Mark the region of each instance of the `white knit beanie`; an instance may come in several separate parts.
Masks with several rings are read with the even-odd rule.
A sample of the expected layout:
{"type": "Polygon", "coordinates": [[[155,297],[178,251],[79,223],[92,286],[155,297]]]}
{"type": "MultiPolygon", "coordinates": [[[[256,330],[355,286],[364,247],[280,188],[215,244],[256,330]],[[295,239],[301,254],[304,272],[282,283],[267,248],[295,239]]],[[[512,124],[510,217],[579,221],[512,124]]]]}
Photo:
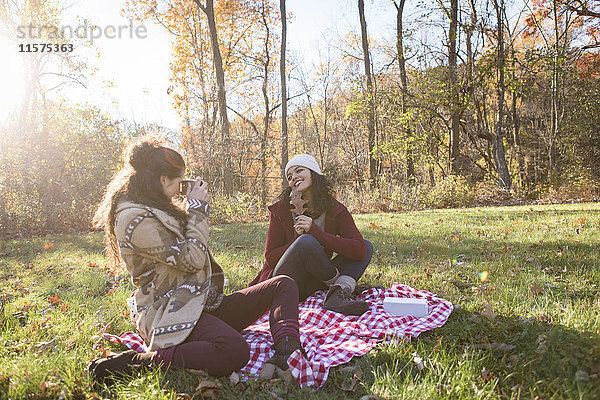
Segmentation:
{"type": "Polygon", "coordinates": [[[313,156],[306,154],[299,154],[290,159],[286,165],[285,170],[286,175],[290,167],[297,166],[302,166],[307,168],[311,170],[320,175],[322,175],[321,170],[316,160],[313,156]]]}

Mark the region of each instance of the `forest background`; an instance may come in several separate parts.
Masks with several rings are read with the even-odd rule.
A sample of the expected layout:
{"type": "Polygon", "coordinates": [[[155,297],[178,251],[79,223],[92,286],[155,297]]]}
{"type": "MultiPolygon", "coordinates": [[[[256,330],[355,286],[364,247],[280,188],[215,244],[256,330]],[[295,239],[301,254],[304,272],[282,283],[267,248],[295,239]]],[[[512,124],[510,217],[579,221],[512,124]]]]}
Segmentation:
{"type": "Polygon", "coordinates": [[[60,1],[1,0],[1,31],[14,39],[18,26],[47,26],[41,36],[21,38],[19,44],[45,43],[74,44],[75,52],[23,52],[25,94],[15,110],[0,127],[0,236],[14,237],[85,230],[105,185],[120,165],[121,146],[130,138],[150,131],[165,136],[186,155],[190,175],[198,175],[211,184],[215,221],[247,221],[264,219],[267,206],[282,189],[282,167],[290,156],[300,153],[312,153],[334,183],[338,197],[354,211],[385,211],[524,202],[556,202],[599,199],[600,189],[600,1],[588,0],[483,0],[371,0],[396,15],[395,39],[375,41],[368,34],[380,21],[366,18],[364,0],[357,0],[346,18],[360,20],[360,29],[327,37],[313,68],[286,50],[287,24],[295,18],[285,11],[286,0],[228,0],[124,1],[122,13],[136,23],[156,23],[172,36],[170,87],[165,96],[171,96],[181,122],[180,129],[114,118],[100,107],[60,95],[60,87],[85,84],[91,72],[83,50],[94,47],[90,40],[67,35],[60,27],[66,4],[60,1]]]}

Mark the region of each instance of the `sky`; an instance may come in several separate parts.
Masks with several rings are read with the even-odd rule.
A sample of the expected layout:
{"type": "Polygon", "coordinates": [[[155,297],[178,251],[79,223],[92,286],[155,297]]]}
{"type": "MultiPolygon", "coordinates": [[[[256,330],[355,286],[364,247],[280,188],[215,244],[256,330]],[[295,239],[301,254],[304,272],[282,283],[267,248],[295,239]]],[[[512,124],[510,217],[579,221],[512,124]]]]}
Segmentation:
{"type": "MultiPolygon", "coordinates": [[[[114,118],[123,118],[139,123],[154,123],[174,129],[179,129],[180,121],[173,107],[171,97],[168,93],[170,75],[169,64],[171,56],[170,35],[160,26],[150,23],[131,22],[120,13],[124,2],[117,0],[76,0],[64,12],[63,25],[68,25],[75,29],[83,22],[87,21],[102,28],[123,26],[120,38],[97,38],[91,47],[74,49],[95,69],[94,73],[87,76],[86,86],[72,86],[62,89],[61,95],[68,98],[74,103],[86,103],[98,106],[114,118]],[[132,28],[138,35],[131,35],[132,28]]],[[[294,17],[288,24],[288,50],[309,66],[318,61],[317,44],[337,35],[342,35],[352,29],[359,31],[357,2],[353,0],[287,0],[287,11],[294,17]]],[[[0,87],[4,93],[0,95],[0,120],[6,118],[19,102],[23,87],[21,70],[22,56],[18,50],[19,39],[14,40],[18,33],[14,31],[12,39],[0,36],[0,87]]],[[[395,10],[390,0],[388,8],[380,1],[365,0],[365,11],[370,35],[374,38],[389,37],[394,34],[395,10]]]]}

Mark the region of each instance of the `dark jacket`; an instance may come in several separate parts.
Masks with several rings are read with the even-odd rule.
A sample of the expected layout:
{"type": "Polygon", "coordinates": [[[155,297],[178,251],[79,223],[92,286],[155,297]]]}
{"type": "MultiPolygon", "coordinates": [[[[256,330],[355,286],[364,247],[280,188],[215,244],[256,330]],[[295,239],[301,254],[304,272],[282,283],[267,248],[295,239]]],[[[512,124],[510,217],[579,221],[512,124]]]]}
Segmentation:
{"type": "MultiPolygon", "coordinates": [[[[308,233],[314,236],[324,248],[327,255],[331,258],[333,252],[348,258],[361,261],[366,255],[366,247],[363,237],[357,228],[351,215],[345,206],[335,200],[326,213],[325,230],[321,230],[317,224],[313,223],[308,233]]],[[[265,262],[261,272],[248,284],[251,286],[270,278],[277,263],[288,248],[298,236],[293,227],[294,223],[288,202],[281,201],[269,206],[270,220],[265,247],[265,262]]]]}

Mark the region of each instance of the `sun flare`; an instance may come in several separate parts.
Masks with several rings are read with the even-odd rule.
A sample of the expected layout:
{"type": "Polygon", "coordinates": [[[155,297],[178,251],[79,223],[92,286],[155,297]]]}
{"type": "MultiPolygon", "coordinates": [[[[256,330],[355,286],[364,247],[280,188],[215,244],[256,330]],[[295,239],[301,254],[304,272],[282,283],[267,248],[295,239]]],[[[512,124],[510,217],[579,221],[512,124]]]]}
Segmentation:
{"type": "Polygon", "coordinates": [[[19,52],[18,44],[9,42],[0,36],[0,57],[1,61],[0,66],[0,124],[4,123],[9,117],[15,113],[22,100],[24,92],[24,83],[23,64],[22,60],[23,54],[19,52]]]}

